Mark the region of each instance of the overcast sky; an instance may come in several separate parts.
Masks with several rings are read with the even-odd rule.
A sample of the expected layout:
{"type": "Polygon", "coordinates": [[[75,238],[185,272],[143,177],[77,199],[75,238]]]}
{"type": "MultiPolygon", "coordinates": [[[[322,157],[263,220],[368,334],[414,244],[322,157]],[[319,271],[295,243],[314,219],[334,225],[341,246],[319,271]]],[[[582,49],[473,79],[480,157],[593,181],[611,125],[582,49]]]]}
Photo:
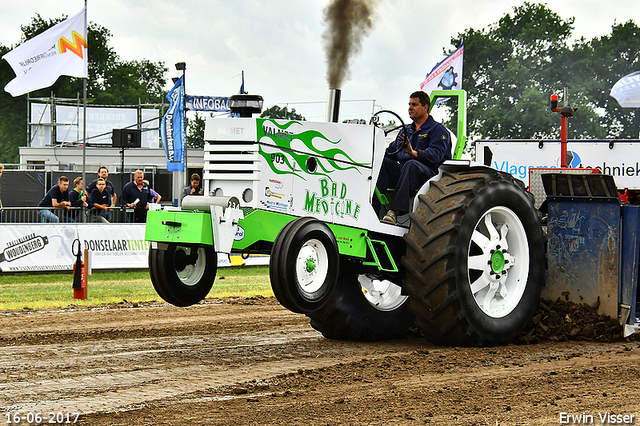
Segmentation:
{"type": "MultiPolygon", "coordinates": [[[[287,104],[309,120],[324,121],[328,86],[322,34],[326,28],[322,13],[329,0],[183,0],[179,2],[172,0],[88,0],[88,19],[109,29],[112,33],[111,45],[123,60],[145,59],[164,62],[169,69],[168,79],[181,74],[174,67],[175,62],[186,62],[186,93],[192,95],[229,96],[237,93],[241,82],[240,72],[245,71],[245,89],[250,93],[263,95],[266,107],[287,104]]],[[[450,38],[469,28],[484,29],[524,1],[504,0],[378,0],[373,26],[363,40],[360,52],[351,58],[349,78],[342,86],[341,119],[369,117],[373,110],[392,109],[407,120],[408,94],[417,89],[428,71],[443,58],[443,48],[451,49],[450,38]]],[[[628,2],[621,8],[606,0],[582,0],[571,2],[552,2],[550,8],[564,19],[575,17],[574,36],[588,38],[610,34],[612,24],[640,20],[640,2],[628,2]]],[[[19,42],[21,24],[27,24],[37,12],[45,19],[75,15],[85,4],[82,0],[43,1],[39,0],[22,0],[17,2],[3,2],[0,18],[0,43],[11,47],[19,42]]],[[[2,88],[8,82],[0,82],[2,88]]]]}

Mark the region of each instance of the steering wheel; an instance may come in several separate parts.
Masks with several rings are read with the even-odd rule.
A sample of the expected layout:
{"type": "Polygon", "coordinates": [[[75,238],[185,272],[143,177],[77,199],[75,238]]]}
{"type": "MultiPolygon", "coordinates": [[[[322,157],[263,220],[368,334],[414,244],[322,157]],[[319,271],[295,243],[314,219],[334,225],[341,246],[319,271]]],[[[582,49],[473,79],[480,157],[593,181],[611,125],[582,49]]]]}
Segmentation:
{"type": "MultiPolygon", "coordinates": [[[[391,128],[387,129],[383,129],[385,137],[390,133],[398,129],[404,129],[406,126],[402,118],[396,113],[392,111],[388,110],[380,110],[373,115],[371,119],[370,124],[374,124],[376,127],[380,127],[380,122],[379,115],[383,113],[387,113],[392,115],[400,121],[401,125],[395,126],[391,128]]],[[[390,155],[394,155],[403,150],[407,143],[406,134],[405,139],[400,142],[397,149],[392,152],[386,152],[390,155]]]]}

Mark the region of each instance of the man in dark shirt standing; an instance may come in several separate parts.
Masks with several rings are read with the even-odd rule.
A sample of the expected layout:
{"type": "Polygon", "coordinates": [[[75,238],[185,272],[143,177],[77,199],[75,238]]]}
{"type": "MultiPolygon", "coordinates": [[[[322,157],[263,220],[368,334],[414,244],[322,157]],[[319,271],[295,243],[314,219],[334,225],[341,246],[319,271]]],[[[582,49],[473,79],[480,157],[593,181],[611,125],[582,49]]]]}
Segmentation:
{"type": "MultiPolygon", "coordinates": [[[[39,203],[37,207],[51,207],[62,208],[66,210],[62,217],[64,222],[71,222],[75,221],[66,214],[70,210],[71,204],[68,197],[68,191],[69,181],[66,176],[60,176],[58,183],[51,188],[39,203]]],[[[61,220],[49,209],[42,209],[38,211],[43,223],[48,222],[57,223],[61,220]]]]}
{"type": "Polygon", "coordinates": [[[149,186],[144,181],[144,173],[140,170],[136,170],[134,173],[134,180],[126,184],[123,189],[122,200],[123,205],[134,209],[134,223],[145,223],[147,213],[151,199],[151,194],[149,186]]]}
{"type": "Polygon", "coordinates": [[[108,179],[108,170],[106,166],[101,166],[98,171],[98,178],[89,183],[86,190],[89,195],[90,195],[97,185],[97,181],[101,178],[105,180],[105,186],[111,196],[111,201],[110,206],[116,206],[117,197],[113,183],[108,179]]]}
{"type": "Polygon", "coordinates": [[[394,200],[382,221],[395,224],[399,215],[409,212],[411,199],[415,196],[417,190],[429,179],[438,173],[438,167],[446,160],[451,158],[451,142],[449,132],[442,124],[438,123],[429,115],[430,101],[429,97],[424,91],[418,91],[410,94],[409,109],[409,115],[413,122],[401,130],[396,139],[388,148],[384,158],[377,184],[378,190],[384,194],[391,188],[395,189],[394,200]],[[403,149],[394,154],[389,154],[399,149],[401,143],[406,140],[406,144],[403,149]]]}

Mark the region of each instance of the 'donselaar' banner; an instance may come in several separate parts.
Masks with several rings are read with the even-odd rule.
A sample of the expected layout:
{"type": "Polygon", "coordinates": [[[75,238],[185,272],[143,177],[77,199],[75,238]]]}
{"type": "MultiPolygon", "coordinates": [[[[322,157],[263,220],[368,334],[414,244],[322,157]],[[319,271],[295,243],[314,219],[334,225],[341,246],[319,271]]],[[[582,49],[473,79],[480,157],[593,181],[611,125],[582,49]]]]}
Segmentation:
{"type": "Polygon", "coordinates": [[[72,250],[73,241],[79,238],[82,250],[87,249],[91,252],[92,269],[148,268],[149,243],[145,239],[145,224],[111,224],[102,226],[93,224],[52,224],[39,225],[35,224],[19,225],[8,226],[0,225],[0,272],[72,270],[75,259],[72,250]]]}

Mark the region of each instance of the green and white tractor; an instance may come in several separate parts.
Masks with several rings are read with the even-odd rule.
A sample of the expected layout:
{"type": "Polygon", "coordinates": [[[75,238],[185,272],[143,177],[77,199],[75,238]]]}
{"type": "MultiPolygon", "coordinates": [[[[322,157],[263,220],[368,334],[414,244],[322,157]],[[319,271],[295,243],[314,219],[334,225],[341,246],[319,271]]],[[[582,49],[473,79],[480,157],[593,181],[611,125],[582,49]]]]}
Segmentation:
{"type": "Polygon", "coordinates": [[[372,206],[373,196],[387,202],[374,188],[393,129],[383,129],[378,118],[389,111],[377,113],[368,124],[295,121],[253,118],[210,119],[206,122],[203,187],[204,196],[186,196],[181,207],[149,211],[145,238],[151,242],[149,264],[152,283],[163,300],[178,306],[190,306],[205,298],[215,281],[218,253],[270,253],[269,271],[273,292],[283,307],[309,317],[311,326],[328,338],[370,341],[400,337],[413,325],[417,325],[431,342],[448,345],[503,345],[518,335],[534,313],[544,281],[544,240],[538,211],[523,184],[508,174],[460,159],[465,143],[465,92],[460,90],[431,92],[431,100],[443,96],[458,98],[458,130],[452,160],[440,166],[440,173],[425,184],[416,195],[412,212],[394,225],[380,222],[381,213],[372,206]]]}

